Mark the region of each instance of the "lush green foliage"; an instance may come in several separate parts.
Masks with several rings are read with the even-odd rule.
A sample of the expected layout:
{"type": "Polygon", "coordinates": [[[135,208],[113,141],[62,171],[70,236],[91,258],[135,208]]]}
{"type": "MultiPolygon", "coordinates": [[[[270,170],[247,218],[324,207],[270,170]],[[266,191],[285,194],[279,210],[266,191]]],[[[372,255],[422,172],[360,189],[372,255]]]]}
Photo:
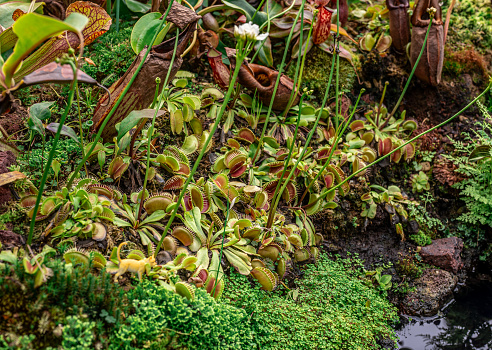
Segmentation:
{"type": "Polygon", "coordinates": [[[245,277],[232,273],[223,299],[229,299],[231,304],[244,309],[250,315],[252,324],[257,324],[257,330],[263,330],[264,334],[260,341],[263,349],[332,349],[358,349],[379,348],[376,340],[384,338],[395,339],[390,325],[396,318],[396,310],[385,298],[385,293],[368,286],[360,277],[363,273],[360,263],[357,259],[344,260],[340,259],[333,261],[323,254],[316,265],[307,265],[302,279],[298,281],[298,287],[287,293],[280,291],[269,293],[258,289],[258,285],[252,286],[245,277]]]}
{"type": "Polygon", "coordinates": [[[477,123],[477,130],[466,134],[464,142],[459,141],[453,142],[459,156],[454,157],[450,157],[458,167],[457,172],[465,176],[464,180],[456,184],[455,187],[461,190],[461,199],[466,203],[467,211],[460,216],[459,220],[472,225],[484,225],[492,227],[492,154],[491,150],[492,144],[492,128],[489,123],[492,119],[483,106],[481,106],[485,119],[482,123],[477,123]],[[478,159],[471,159],[470,156],[476,154],[476,150],[484,149],[485,155],[478,159]]]}
{"type": "Polygon", "coordinates": [[[153,343],[161,348],[167,348],[210,349],[255,349],[258,342],[248,324],[248,316],[245,311],[223,303],[218,303],[202,289],[195,289],[195,298],[191,301],[150,282],[146,281],[135,287],[128,296],[136,311],[126,319],[125,324],[116,331],[111,341],[111,349],[126,349],[143,348],[153,343]]]}
{"type": "MultiPolygon", "coordinates": [[[[25,335],[35,336],[32,346],[36,348],[43,348],[49,345],[53,346],[60,343],[61,337],[55,336],[59,324],[68,324],[66,335],[63,339],[64,348],[73,348],[74,344],[82,345],[80,337],[81,332],[85,332],[76,319],[68,318],[72,316],[89,318],[96,321],[98,331],[101,335],[106,333],[105,329],[120,321],[120,312],[128,309],[123,303],[124,291],[111,281],[111,276],[105,273],[93,274],[89,269],[82,267],[69,268],[59,260],[50,260],[46,265],[50,268],[53,274],[46,282],[36,289],[32,276],[26,273],[21,262],[14,265],[7,265],[1,268],[0,281],[0,312],[4,317],[5,321],[1,327],[1,332],[13,339],[25,335]],[[102,310],[112,317],[100,317],[102,310]]],[[[80,322],[87,322],[81,318],[80,322]]],[[[86,340],[90,338],[86,333],[86,340]]]]}
{"type": "MultiPolygon", "coordinates": [[[[454,41],[461,44],[472,44],[476,47],[482,49],[490,49],[492,46],[492,32],[489,30],[492,25],[492,9],[488,0],[460,0],[457,4],[452,14],[449,27],[452,39],[454,41]]],[[[451,0],[443,1],[447,7],[452,1],[451,0]]]]}
{"type": "Polygon", "coordinates": [[[17,344],[21,349],[43,348],[60,344],[64,349],[79,350],[95,348],[96,343],[103,348],[118,349],[141,349],[145,348],[162,349],[259,349],[260,344],[249,324],[246,312],[226,303],[218,303],[202,289],[195,290],[195,299],[191,301],[150,281],[146,281],[126,292],[117,284],[113,283],[110,276],[104,272],[96,274],[84,267],[71,268],[56,260],[52,260],[48,265],[52,269],[54,276],[36,290],[32,281],[24,271],[20,263],[13,266],[3,267],[0,279],[0,311],[7,321],[0,328],[5,337],[0,337],[0,349],[7,349],[9,344],[17,344]]]}
{"type": "Polygon", "coordinates": [[[86,50],[85,56],[89,58],[94,62],[95,66],[89,63],[83,64],[82,70],[106,86],[110,86],[112,84],[124,74],[135,58],[135,55],[130,45],[130,37],[133,27],[134,21],[125,21],[118,32],[112,30],[101,37],[86,50]]]}
{"type": "MultiPolygon", "coordinates": [[[[53,143],[53,138],[49,138],[43,146],[40,142],[28,152],[22,154],[16,159],[21,168],[22,172],[29,176],[35,186],[38,186],[43,170],[43,165],[46,165],[46,159],[53,143]]],[[[54,160],[58,161],[62,166],[62,172],[68,173],[74,166],[74,160],[81,156],[80,144],[69,138],[61,138],[58,143],[56,153],[54,160]]],[[[48,180],[55,180],[53,169],[50,169],[48,180]]]]}
{"type": "Polygon", "coordinates": [[[445,157],[453,161],[458,167],[457,172],[465,176],[464,180],[453,186],[460,189],[460,197],[464,202],[466,206],[466,210],[458,219],[465,224],[458,227],[459,231],[464,239],[466,245],[482,249],[481,255],[481,259],[485,259],[490,253],[492,245],[486,242],[483,230],[486,227],[492,227],[492,126],[489,124],[492,119],[485,107],[479,104],[481,110],[484,117],[484,121],[477,124],[477,129],[471,133],[465,133],[465,140],[453,142],[458,155],[446,155],[445,157]]]}

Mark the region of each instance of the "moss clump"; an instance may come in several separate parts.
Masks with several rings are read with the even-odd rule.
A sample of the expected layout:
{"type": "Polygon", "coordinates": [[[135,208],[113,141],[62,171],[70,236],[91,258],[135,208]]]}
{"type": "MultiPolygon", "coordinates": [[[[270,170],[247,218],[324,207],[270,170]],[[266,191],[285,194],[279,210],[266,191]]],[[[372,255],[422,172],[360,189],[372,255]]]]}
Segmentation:
{"type": "Polygon", "coordinates": [[[324,254],[316,264],[307,265],[304,276],[298,283],[298,287],[286,293],[283,287],[274,292],[266,292],[259,289],[258,285],[253,287],[244,276],[232,273],[223,297],[233,305],[246,311],[250,318],[251,326],[256,330],[262,349],[277,350],[312,349],[348,350],[355,349],[379,349],[378,340],[387,339],[395,339],[391,325],[397,318],[397,309],[385,299],[385,292],[377,290],[363,281],[360,277],[363,273],[361,262],[355,259],[340,259],[332,261],[324,254]]]}
{"type": "MultiPolygon", "coordinates": [[[[489,29],[492,28],[492,8],[490,5],[490,0],[460,0],[456,5],[451,16],[448,37],[448,46],[462,44],[475,46],[479,52],[483,52],[488,49],[492,49],[492,31],[489,29]]],[[[446,9],[450,6],[451,0],[445,0],[442,8],[446,9]]]]}
{"type": "Polygon", "coordinates": [[[487,68],[487,64],[483,56],[475,50],[474,46],[468,46],[454,51],[448,46],[445,52],[445,58],[443,67],[443,71],[457,77],[463,74],[470,74],[472,77],[474,82],[478,84],[486,83],[488,74],[487,68]]]}
{"type": "Polygon", "coordinates": [[[104,85],[108,87],[124,74],[133,61],[136,56],[131,47],[130,38],[135,21],[129,21],[123,23],[118,33],[113,27],[88,47],[84,53],[85,57],[89,58],[94,62],[95,66],[88,63],[83,65],[82,70],[104,85]]]}
{"type": "MultiPolygon", "coordinates": [[[[319,104],[323,99],[327,84],[328,84],[332,59],[332,55],[315,46],[307,53],[302,80],[302,86],[314,91],[314,96],[319,104]]],[[[356,77],[355,71],[351,64],[346,59],[340,58],[340,79],[340,91],[348,92],[352,90],[356,77]]],[[[288,69],[287,74],[289,77],[294,78],[296,66],[297,62],[293,62],[288,69]]],[[[330,91],[330,98],[335,96],[335,87],[336,65],[335,67],[332,84],[330,91]]]]}

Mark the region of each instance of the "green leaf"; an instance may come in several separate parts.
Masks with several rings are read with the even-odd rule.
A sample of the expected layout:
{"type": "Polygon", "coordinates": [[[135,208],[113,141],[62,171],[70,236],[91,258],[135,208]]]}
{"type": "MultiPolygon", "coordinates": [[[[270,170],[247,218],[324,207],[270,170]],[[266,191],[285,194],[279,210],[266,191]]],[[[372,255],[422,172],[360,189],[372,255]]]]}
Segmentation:
{"type": "Polygon", "coordinates": [[[177,78],[179,79],[174,79],[172,82],[173,85],[179,88],[183,88],[187,86],[188,80],[185,78],[177,78]]]}
{"type": "Polygon", "coordinates": [[[88,22],[88,18],[80,13],[71,13],[63,22],[54,18],[33,13],[29,13],[19,18],[13,25],[13,31],[19,38],[12,53],[4,64],[2,70],[4,80],[3,82],[7,88],[12,87],[13,83],[12,78],[15,72],[19,67],[23,59],[26,57],[45,40],[53,36],[59,35],[65,31],[71,31],[76,33],[80,36],[83,29],[88,22]]]}
{"type": "MultiPolygon", "coordinates": [[[[22,1],[7,1],[3,2],[0,6],[0,23],[4,28],[8,28],[12,26],[14,22],[12,16],[15,10],[18,9],[22,10],[24,12],[28,12],[32,1],[26,0],[22,1]]],[[[35,2],[34,7],[32,12],[36,12],[42,15],[43,9],[44,2],[35,2]]]]}
{"type": "MultiPolygon", "coordinates": [[[[156,31],[160,24],[160,20],[159,19],[162,15],[158,12],[153,12],[145,15],[140,18],[137,22],[133,28],[130,39],[131,46],[133,50],[138,55],[141,51],[153,37],[156,31]]],[[[154,45],[159,43],[156,38],[154,45]]],[[[162,41],[162,37],[160,40],[162,41]]]]}
{"type": "Polygon", "coordinates": [[[261,11],[257,11],[254,7],[244,0],[223,0],[222,2],[229,7],[238,11],[242,13],[247,17],[247,21],[251,21],[256,24],[260,26],[268,21],[268,17],[266,13],[261,11]],[[253,20],[252,19],[253,16],[255,16],[253,20]],[[256,11],[256,15],[255,14],[256,11]]]}
{"type": "Polygon", "coordinates": [[[32,115],[31,115],[28,121],[28,126],[30,130],[35,131],[41,135],[44,138],[45,133],[43,124],[42,123],[40,119],[32,115]]]}
{"type": "Polygon", "coordinates": [[[42,102],[34,104],[29,108],[29,115],[34,116],[42,121],[46,120],[51,117],[51,112],[50,107],[55,103],[53,102],[42,102]]]}
{"type": "Polygon", "coordinates": [[[471,162],[477,161],[485,158],[489,158],[492,157],[492,146],[488,145],[480,145],[475,148],[471,153],[468,159],[471,162]]]}
{"type": "MultiPolygon", "coordinates": [[[[121,139],[121,138],[129,132],[133,127],[137,126],[142,118],[147,118],[149,119],[154,117],[155,111],[154,109],[144,109],[142,110],[135,110],[129,113],[129,114],[124,120],[119,123],[118,129],[117,144],[121,139]]],[[[159,110],[156,116],[160,116],[164,114],[164,111],[159,110]]]]}
{"type": "Polygon", "coordinates": [[[56,176],[57,178],[60,171],[61,167],[61,163],[56,159],[53,159],[51,164],[51,168],[52,168],[55,174],[55,178],[56,176]]]}
{"type": "Polygon", "coordinates": [[[228,111],[228,113],[226,121],[224,122],[223,129],[224,134],[228,134],[227,133],[233,124],[234,122],[234,109],[233,111],[232,109],[228,111]]]}
{"type": "Polygon", "coordinates": [[[167,215],[164,210],[158,210],[154,212],[140,223],[141,226],[146,224],[153,223],[159,221],[167,215]]]}
{"type": "Polygon", "coordinates": [[[246,262],[228,249],[224,249],[223,252],[230,264],[236,268],[239,273],[243,275],[247,275],[251,272],[252,268],[251,264],[246,263],[246,262]]]}
{"type": "Polygon", "coordinates": [[[260,42],[260,41],[255,44],[255,50],[258,51],[258,56],[261,62],[267,66],[270,67],[274,66],[273,65],[273,59],[271,45],[271,41],[269,37],[267,37],[264,41],[264,43],[260,42]]]}
{"type": "Polygon", "coordinates": [[[0,261],[4,261],[13,264],[17,261],[17,255],[16,255],[10,251],[3,251],[1,252],[0,253],[0,261]]]}
{"type": "Polygon", "coordinates": [[[134,0],[123,0],[126,5],[130,11],[135,12],[145,13],[149,11],[151,7],[150,5],[142,3],[138,1],[134,0]]]}
{"type": "MultiPolygon", "coordinates": [[[[78,137],[74,130],[70,127],[66,125],[62,125],[61,135],[67,136],[71,138],[78,143],[80,142],[78,137]]],[[[58,129],[60,124],[58,123],[50,123],[50,124],[46,126],[46,129],[54,133],[56,133],[58,129]]]]}
{"type": "MultiPolygon", "coordinates": [[[[3,53],[13,48],[18,39],[11,28],[9,28],[0,33],[0,54],[3,53]]],[[[3,66],[3,57],[0,55],[0,68],[2,64],[3,66]]]]}
{"type": "MultiPolygon", "coordinates": [[[[199,98],[196,96],[187,96],[183,97],[183,102],[189,105],[194,109],[192,110],[199,110],[201,107],[201,103],[200,98],[199,98]]],[[[203,93],[202,94],[203,96],[203,93]]]]}

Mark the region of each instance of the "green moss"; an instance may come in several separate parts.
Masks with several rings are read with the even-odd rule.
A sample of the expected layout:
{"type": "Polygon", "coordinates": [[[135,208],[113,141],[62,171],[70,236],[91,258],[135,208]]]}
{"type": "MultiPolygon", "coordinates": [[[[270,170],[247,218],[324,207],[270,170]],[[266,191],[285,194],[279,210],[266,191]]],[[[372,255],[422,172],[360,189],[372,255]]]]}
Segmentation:
{"type": "MultiPolygon", "coordinates": [[[[24,153],[16,160],[20,166],[20,171],[29,176],[35,186],[38,186],[50,151],[53,143],[53,137],[44,144],[44,152],[42,142],[37,143],[29,152],[24,153]]],[[[81,159],[81,153],[80,144],[69,138],[59,139],[54,158],[62,164],[61,173],[58,177],[63,178],[63,174],[72,170],[78,159],[81,159]]],[[[54,180],[54,174],[53,169],[50,169],[48,180],[54,180]]]]}
{"type": "Polygon", "coordinates": [[[83,65],[82,70],[104,85],[109,86],[115,82],[120,77],[124,74],[133,61],[136,56],[131,47],[130,42],[130,37],[135,21],[122,22],[119,33],[113,28],[98,39],[85,50],[84,56],[89,58],[94,62],[95,66],[87,63],[83,65]]]}
{"type": "MultiPolygon", "coordinates": [[[[319,104],[322,102],[329,79],[332,57],[333,56],[315,46],[307,53],[303,74],[302,86],[314,91],[314,96],[319,104]]],[[[340,91],[348,92],[352,90],[356,78],[356,74],[350,62],[340,57],[340,91]]],[[[287,75],[294,79],[296,66],[297,62],[293,61],[288,70],[287,75]]],[[[336,66],[335,67],[332,84],[329,97],[335,97],[335,88],[336,66]]]]}
{"type": "MultiPolygon", "coordinates": [[[[492,31],[489,29],[492,28],[492,8],[490,5],[490,0],[460,0],[456,5],[451,16],[448,34],[448,47],[452,47],[449,44],[462,44],[475,46],[480,53],[492,47],[492,31]]],[[[450,6],[451,0],[445,0],[442,8],[446,9],[450,6]]]]}
{"type": "Polygon", "coordinates": [[[315,265],[307,265],[304,276],[298,283],[298,287],[287,293],[281,288],[275,292],[262,292],[256,284],[254,288],[244,276],[232,273],[223,297],[235,306],[244,309],[251,318],[251,322],[261,339],[261,348],[270,350],[319,349],[375,349],[380,348],[377,341],[381,339],[395,339],[391,324],[397,317],[396,308],[385,299],[385,293],[367,285],[360,277],[362,275],[361,262],[355,259],[345,260],[339,259],[334,261],[323,255],[315,265]]]}

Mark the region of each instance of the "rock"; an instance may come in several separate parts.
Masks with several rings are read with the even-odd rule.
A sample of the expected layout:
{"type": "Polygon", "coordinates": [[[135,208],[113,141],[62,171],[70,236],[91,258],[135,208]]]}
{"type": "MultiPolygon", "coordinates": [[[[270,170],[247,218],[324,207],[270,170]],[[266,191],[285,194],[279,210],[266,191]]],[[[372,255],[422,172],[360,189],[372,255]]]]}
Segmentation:
{"type": "MultiPolygon", "coordinates": [[[[9,171],[8,169],[11,165],[15,164],[15,155],[10,151],[0,151],[0,175],[9,171]]],[[[1,206],[12,200],[11,192],[8,185],[0,187],[0,206],[1,206]]]]}
{"type": "Polygon", "coordinates": [[[434,240],[432,244],[421,249],[420,254],[424,262],[441,268],[452,273],[456,274],[462,265],[460,254],[463,248],[463,243],[462,239],[455,237],[434,240]]]}
{"type": "Polygon", "coordinates": [[[15,247],[19,247],[24,245],[24,240],[22,236],[18,234],[8,230],[0,230],[0,242],[2,246],[1,250],[10,250],[15,247]]]}
{"type": "Polygon", "coordinates": [[[411,220],[408,225],[408,229],[410,233],[417,234],[420,228],[419,225],[415,220],[411,220]]]}
{"type": "Polygon", "coordinates": [[[402,308],[404,313],[411,316],[424,316],[426,317],[435,315],[445,304],[452,296],[452,292],[456,285],[458,280],[456,276],[446,271],[437,269],[427,269],[420,278],[415,281],[416,290],[408,294],[403,301],[403,307],[402,308]]]}

